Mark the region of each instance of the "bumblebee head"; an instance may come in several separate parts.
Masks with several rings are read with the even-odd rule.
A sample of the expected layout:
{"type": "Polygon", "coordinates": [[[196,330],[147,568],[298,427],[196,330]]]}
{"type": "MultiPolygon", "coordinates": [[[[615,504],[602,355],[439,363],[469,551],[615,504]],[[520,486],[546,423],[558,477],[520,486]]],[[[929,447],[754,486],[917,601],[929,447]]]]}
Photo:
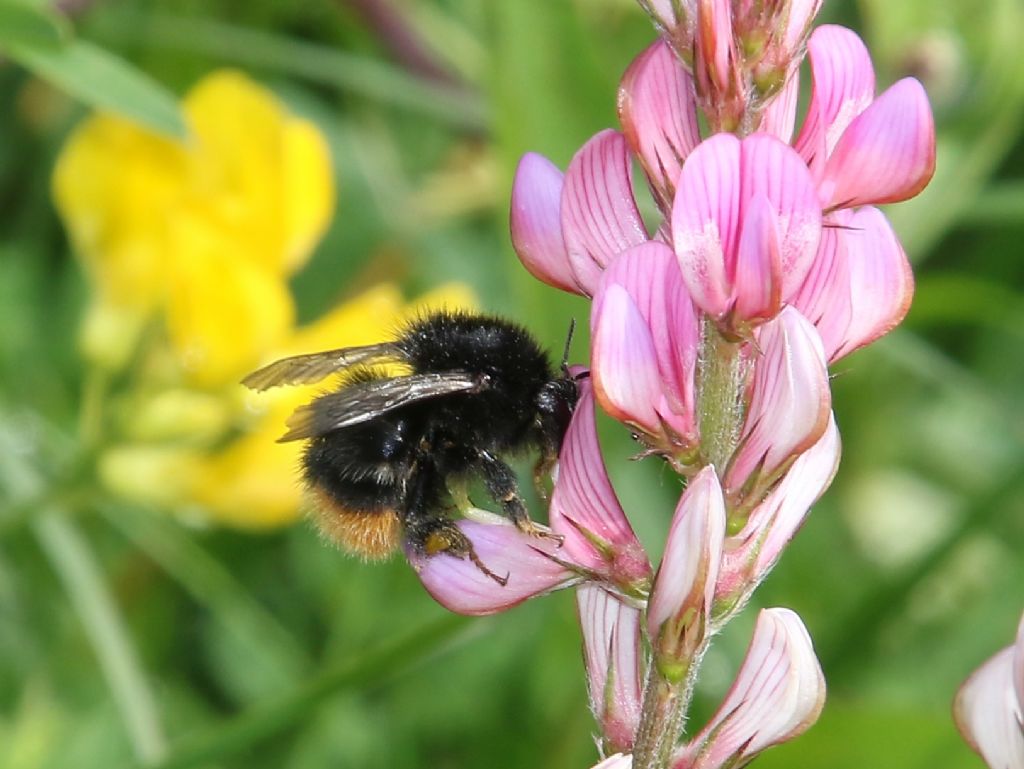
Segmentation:
{"type": "Polygon", "coordinates": [[[542,386],[537,396],[536,407],[541,431],[550,439],[552,444],[560,449],[562,441],[568,427],[579,396],[577,377],[567,373],[550,380],[542,386]]]}

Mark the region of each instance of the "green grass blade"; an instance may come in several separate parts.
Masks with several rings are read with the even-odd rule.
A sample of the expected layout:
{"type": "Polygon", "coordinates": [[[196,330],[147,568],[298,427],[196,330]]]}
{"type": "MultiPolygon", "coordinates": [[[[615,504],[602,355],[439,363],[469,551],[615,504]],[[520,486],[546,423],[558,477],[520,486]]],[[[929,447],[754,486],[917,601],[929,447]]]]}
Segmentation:
{"type": "Polygon", "coordinates": [[[77,40],[63,46],[18,44],[6,46],[6,51],[10,57],[43,79],[94,108],[115,112],[171,137],[184,137],[187,129],[174,96],[155,81],[123,60],[86,41],[77,40]]]}
{"type": "Polygon", "coordinates": [[[488,120],[483,104],[477,96],[462,89],[418,79],[393,66],[319,45],[291,39],[270,33],[207,20],[153,14],[147,15],[142,23],[130,13],[121,13],[114,19],[107,19],[97,31],[119,45],[142,45],[201,55],[247,67],[268,69],[366,97],[380,103],[408,109],[465,129],[480,130],[486,127],[488,120]]]}
{"type": "Polygon", "coordinates": [[[98,564],[87,542],[69,518],[61,511],[49,509],[39,512],[32,524],[35,534],[77,613],[96,654],[128,733],[136,756],[141,765],[148,766],[161,760],[166,754],[166,742],[154,698],[118,608],[106,585],[98,564]]]}

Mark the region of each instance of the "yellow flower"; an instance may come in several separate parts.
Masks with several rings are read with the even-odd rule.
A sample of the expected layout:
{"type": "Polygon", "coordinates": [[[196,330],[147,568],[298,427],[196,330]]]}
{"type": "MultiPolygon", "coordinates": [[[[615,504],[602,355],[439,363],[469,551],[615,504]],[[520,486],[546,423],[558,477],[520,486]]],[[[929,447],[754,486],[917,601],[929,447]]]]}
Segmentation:
{"type": "Polygon", "coordinates": [[[295,328],[295,307],[286,279],[305,262],[326,228],[335,205],[331,163],[325,140],[314,125],[290,115],[268,91],[237,72],[220,72],[203,79],[183,100],[191,135],[181,143],[162,137],[115,116],[99,115],[86,120],[71,136],[59,157],[53,181],[56,203],[94,288],[93,302],[83,323],[83,351],[88,361],[109,369],[134,361],[129,390],[117,393],[107,401],[108,430],[98,468],[102,484],[121,497],[249,529],[292,522],[300,509],[301,489],[296,475],[301,445],[276,443],[292,410],[324,387],[283,388],[255,396],[236,384],[242,375],[269,360],[289,354],[370,343],[391,337],[404,318],[427,307],[470,307],[474,301],[468,290],[455,284],[408,304],[394,285],[377,285],[303,328],[295,328]],[[140,334],[151,323],[159,333],[140,334]]]}
{"type": "Polygon", "coordinates": [[[203,385],[221,384],[252,365],[266,348],[281,344],[293,322],[294,310],[284,279],[305,262],[327,225],[334,208],[333,176],[327,143],[313,124],[290,115],[271,93],[238,72],[222,71],[206,77],[187,94],[182,107],[191,131],[185,142],[170,140],[116,116],[98,115],[86,120],[70,138],[59,156],[54,176],[54,196],[75,247],[95,287],[95,298],[83,327],[83,351],[89,360],[111,366],[123,365],[147,320],[158,310],[165,314],[168,334],[185,372],[203,385]]]}

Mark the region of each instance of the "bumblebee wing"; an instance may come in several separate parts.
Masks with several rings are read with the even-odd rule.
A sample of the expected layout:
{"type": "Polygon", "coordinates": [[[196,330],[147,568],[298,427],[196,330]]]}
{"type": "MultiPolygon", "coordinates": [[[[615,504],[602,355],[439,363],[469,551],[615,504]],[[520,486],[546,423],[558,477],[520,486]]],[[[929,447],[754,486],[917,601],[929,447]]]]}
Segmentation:
{"type": "Polygon", "coordinates": [[[452,371],[375,379],[350,385],[336,392],[324,395],[297,409],[287,420],[288,432],[278,440],[284,442],[317,437],[338,429],[362,423],[405,405],[440,396],[461,392],[478,392],[488,386],[488,378],[459,371],[452,371]]]}
{"type": "Polygon", "coordinates": [[[255,391],[261,391],[280,385],[310,384],[321,380],[331,374],[358,364],[393,361],[402,361],[403,357],[400,348],[394,343],[381,343],[372,345],[345,348],[315,353],[298,355],[281,359],[250,374],[242,380],[242,384],[255,391]]]}

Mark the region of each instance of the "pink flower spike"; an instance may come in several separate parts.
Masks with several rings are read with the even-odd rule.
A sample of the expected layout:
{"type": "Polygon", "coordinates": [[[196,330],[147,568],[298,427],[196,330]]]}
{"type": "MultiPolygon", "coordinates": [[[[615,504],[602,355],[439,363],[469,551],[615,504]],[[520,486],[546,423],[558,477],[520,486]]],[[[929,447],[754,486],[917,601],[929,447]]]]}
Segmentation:
{"type": "Polygon", "coordinates": [[[842,135],[828,159],[820,187],[821,197],[827,208],[842,208],[902,201],[917,195],[932,178],[935,168],[935,129],[929,102],[923,86],[914,78],[904,78],[889,88],[854,120],[842,135]]]}
{"type": "Polygon", "coordinates": [[[757,339],[761,352],[755,363],[750,401],[739,448],[732,458],[726,477],[725,488],[730,500],[747,487],[753,473],[758,473],[760,482],[753,485],[755,490],[772,481],[779,468],[818,441],[827,427],[831,405],[831,399],[824,353],[818,334],[810,323],[794,308],[786,307],[774,320],[760,327],[757,339]]]}
{"type": "MultiPolygon", "coordinates": [[[[672,217],[673,240],[684,280],[696,304],[709,315],[719,321],[734,307],[751,307],[762,303],[763,281],[746,282],[739,274],[741,234],[749,217],[756,219],[753,232],[764,234],[765,209],[771,209],[776,221],[777,255],[747,249],[742,270],[750,270],[750,260],[759,257],[767,263],[778,258],[778,291],[783,301],[800,286],[812,264],[820,238],[821,212],[815,187],[803,160],[794,150],[772,135],[761,133],[739,140],[728,134],[718,134],[704,141],[687,159],[680,175],[672,217]],[[739,295],[757,285],[753,298],[739,295]]],[[[762,266],[757,275],[770,274],[774,268],[762,266]]],[[[736,312],[734,321],[751,320],[736,312]]]]}
{"type": "Polygon", "coordinates": [[[608,582],[628,592],[650,583],[651,569],[647,557],[624,513],[606,472],[598,441],[593,395],[589,381],[580,381],[581,395],[563,442],[557,478],[549,507],[549,519],[552,530],[565,538],[555,557],[567,560],[603,577],[608,582]]]}
{"type": "Polygon", "coordinates": [[[726,524],[725,504],[718,478],[712,466],[706,466],[689,484],[678,503],[667,538],[664,555],[655,579],[648,606],[647,623],[653,651],[661,664],[688,661],[705,639],[718,575],[726,524]]]}
{"type": "Polygon", "coordinates": [[[1001,651],[992,657],[970,676],[958,691],[953,704],[953,716],[961,735],[992,769],[1017,769],[1024,766],[1024,701],[1020,698],[1024,688],[1022,681],[1024,666],[1024,619],[1022,619],[1016,644],[1001,651]]]}
{"type": "Polygon", "coordinates": [[[507,584],[501,585],[471,561],[442,553],[430,557],[409,551],[407,556],[425,588],[436,601],[449,610],[463,615],[483,615],[504,611],[530,598],[571,584],[579,579],[577,575],[552,559],[562,556],[552,540],[530,536],[521,532],[511,523],[495,516],[494,524],[465,519],[457,524],[472,544],[480,561],[495,574],[507,578],[507,584]]]}
{"type": "Polygon", "coordinates": [[[847,28],[835,25],[824,25],[815,29],[808,42],[808,49],[812,73],[812,90],[807,116],[795,144],[796,148],[812,170],[816,179],[821,179],[828,158],[840,137],[852,120],[868,106],[874,97],[875,83],[874,71],[868,50],[858,35],[847,28]]]}
{"type": "Polygon", "coordinates": [[[741,766],[768,747],[787,741],[806,731],[818,718],[825,701],[825,681],[808,632],[797,614],[785,608],[770,608],[760,612],[744,662],[727,696],[708,724],[684,750],[680,761],[674,766],[690,769],[717,769],[724,766],[741,766]]]}
{"type": "Polygon", "coordinates": [[[562,234],[560,210],[564,176],[560,170],[546,158],[536,153],[526,153],[516,168],[511,197],[510,226],[512,243],[520,259],[529,272],[540,280],[557,288],[576,293],[582,293],[573,276],[562,234]]]}
{"type": "Polygon", "coordinates": [[[667,216],[670,211],[675,190],[675,184],[683,162],[700,140],[693,80],[666,43],[660,40],[651,45],[634,60],[623,77],[618,95],[618,113],[627,140],[634,153],[639,157],[653,189],[658,206],[667,216]]]}
{"type": "Polygon", "coordinates": [[[605,750],[623,751],[631,749],[640,717],[642,692],[640,610],[624,603],[599,586],[587,585],[578,589],[576,597],[580,624],[582,629],[584,660],[588,678],[588,688],[591,710],[599,726],[605,750]]]}
{"type": "Polygon", "coordinates": [[[573,275],[576,282],[587,295],[592,295],[602,270],[615,255],[631,246],[649,239],[633,195],[631,162],[624,136],[609,129],[596,134],[576,154],[567,169],[561,199],[562,230],[573,275]]]}
{"type": "Polygon", "coordinates": [[[902,321],[910,306],[914,285],[912,268],[884,213],[873,207],[864,207],[855,211],[841,210],[828,215],[815,265],[792,302],[818,328],[830,363],[881,337],[902,321]]]}

